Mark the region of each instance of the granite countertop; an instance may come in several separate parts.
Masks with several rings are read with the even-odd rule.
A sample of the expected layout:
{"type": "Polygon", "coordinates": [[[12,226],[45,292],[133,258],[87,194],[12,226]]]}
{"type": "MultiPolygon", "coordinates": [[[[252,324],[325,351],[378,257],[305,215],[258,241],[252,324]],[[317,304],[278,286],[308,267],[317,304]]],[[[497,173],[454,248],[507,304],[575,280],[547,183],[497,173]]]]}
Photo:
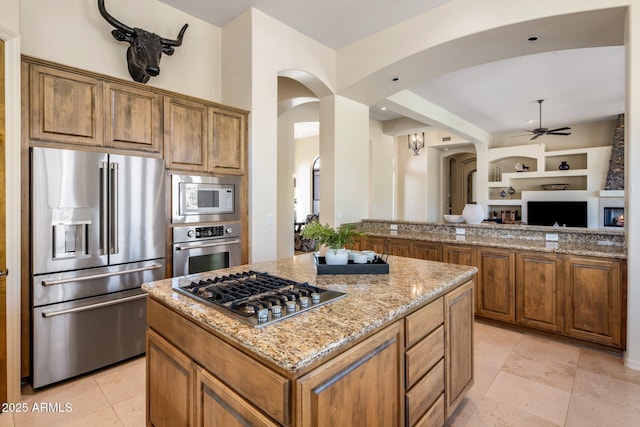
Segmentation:
{"type": "Polygon", "coordinates": [[[195,322],[212,329],[232,342],[290,372],[295,373],[381,326],[401,317],[416,308],[465,283],[474,276],[478,269],[472,267],[389,256],[389,274],[329,275],[317,275],[312,253],[286,258],[188,276],[145,283],[141,286],[153,298],[169,306],[195,322]],[[186,281],[191,281],[232,272],[245,271],[249,269],[272,274],[300,282],[304,282],[347,293],[347,297],[332,302],[328,304],[259,328],[251,327],[215,309],[198,302],[173,290],[171,285],[186,281]]]}
{"type": "Polygon", "coordinates": [[[366,235],[379,237],[418,240],[455,244],[473,245],[491,247],[544,252],[553,253],[623,259],[627,258],[624,246],[614,245],[607,241],[600,242],[593,239],[590,243],[580,242],[548,242],[544,240],[527,238],[519,235],[516,230],[513,235],[497,237],[491,236],[480,236],[470,233],[463,235],[436,233],[428,233],[413,231],[400,231],[396,232],[375,230],[377,231],[366,231],[366,235]]]}

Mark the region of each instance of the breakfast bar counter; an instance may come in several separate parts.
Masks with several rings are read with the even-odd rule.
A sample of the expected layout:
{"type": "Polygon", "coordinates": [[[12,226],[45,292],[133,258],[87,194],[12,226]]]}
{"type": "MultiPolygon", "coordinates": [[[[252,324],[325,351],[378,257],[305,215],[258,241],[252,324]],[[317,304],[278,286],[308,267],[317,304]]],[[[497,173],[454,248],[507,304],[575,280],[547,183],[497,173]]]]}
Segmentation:
{"type": "Polygon", "coordinates": [[[289,258],[147,283],[142,286],[149,294],[147,309],[148,328],[147,337],[147,419],[151,425],[181,425],[195,417],[221,420],[239,417],[253,425],[309,425],[321,419],[338,424],[353,417],[364,417],[379,425],[412,425],[418,422],[441,426],[473,383],[472,339],[473,309],[473,281],[477,268],[392,256],[388,258],[389,274],[318,275],[312,253],[289,258]],[[346,294],[343,298],[261,327],[250,326],[217,308],[211,307],[175,291],[174,287],[189,282],[247,270],[258,271],[346,294]]]}

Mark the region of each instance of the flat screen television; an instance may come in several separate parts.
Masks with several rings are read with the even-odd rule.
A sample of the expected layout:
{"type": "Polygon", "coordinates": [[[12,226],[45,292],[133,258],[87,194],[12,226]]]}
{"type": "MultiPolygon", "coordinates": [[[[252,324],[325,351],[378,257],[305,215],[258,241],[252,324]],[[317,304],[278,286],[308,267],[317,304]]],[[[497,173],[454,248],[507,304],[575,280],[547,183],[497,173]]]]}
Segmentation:
{"type": "Polygon", "coordinates": [[[527,204],[528,211],[527,218],[527,223],[531,225],[553,226],[556,222],[559,226],[576,227],[587,227],[587,201],[529,201],[527,204]]]}

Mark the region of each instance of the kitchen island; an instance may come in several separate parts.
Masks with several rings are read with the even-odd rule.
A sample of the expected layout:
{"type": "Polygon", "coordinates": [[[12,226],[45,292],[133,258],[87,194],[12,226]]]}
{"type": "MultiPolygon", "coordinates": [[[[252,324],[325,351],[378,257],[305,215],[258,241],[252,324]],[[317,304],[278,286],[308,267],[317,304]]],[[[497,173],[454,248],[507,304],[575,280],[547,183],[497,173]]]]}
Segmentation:
{"type": "Polygon", "coordinates": [[[392,256],[388,258],[389,274],[317,275],[313,257],[309,254],[196,275],[146,283],[142,286],[149,294],[147,306],[147,425],[358,425],[442,425],[458,405],[473,382],[473,281],[477,268],[392,256]],[[208,278],[249,269],[345,293],[346,297],[272,324],[256,328],[175,291],[173,287],[183,282],[208,278]]]}

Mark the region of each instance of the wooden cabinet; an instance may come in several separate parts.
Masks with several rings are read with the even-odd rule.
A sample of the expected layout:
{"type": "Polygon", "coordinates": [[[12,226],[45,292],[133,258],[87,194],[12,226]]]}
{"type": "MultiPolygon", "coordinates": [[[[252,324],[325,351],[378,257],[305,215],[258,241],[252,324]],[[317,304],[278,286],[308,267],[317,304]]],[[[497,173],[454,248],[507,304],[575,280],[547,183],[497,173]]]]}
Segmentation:
{"type": "Polygon", "coordinates": [[[259,427],[274,427],[279,425],[268,418],[222,382],[204,369],[200,368],[197,371],[197,390],[196,421],[195,425],[199,427],[211,426],[240,427],[249,425],[259,427]]]}
{"type": "Polygon", "coordinates": [[[622,266],[620,261],[614,260],[570,256],[565,259],[564,270],[564,332],[571,336],[607,345],[619,347],[624,347],[624,322],[622,304],[625,299],[623,289],[621,284],[622,266]]]}
{"type": "Polygon", "coordinates": [[[246,139],[247,115],[231,111],[210,107],[209,110],[209,140],[211,147],[211,170],[216,173],[239,174],[244,173],[244,160],[245,152],[244,148],[246,139]]]}
{"type": "Polygon", "coordinates": [[[474,377],[473,343],[474,305],[474,295],[473,282],[469,281],[464,285],[445,295],[444,301],[445,351],[445,417],[449,418],[461,402],[465,394],[473,385],[474,377]]]}
{"type": "Polygon", "coordinates": [[[402,366],[403,344],[401,323],[395,323],[349,350],[326,363],[319,368],[299,379],[300,409],[298,413],[299,418],[297,426],[321,426],[356,425],[379,426],[403,425],[402,366]]]}
{"type": "Polygon", "coordinates": [[[476,313],[487,318],[511,322],[515,322],[516,318],[515,311],[515,253],[511,250],[492,248],[482,248],[478,250],[477,259],[478,275],[476,293],[476,313]]]}
{"type": "Polygon", "coordinates": [[[207,109],[204,104],[167,96],[164,100],[164,153],[167,169],[180,169],[198,172],[205,172],[209,171],[208,150],[207,109]]]}
{"type": "Polygon", "coordinates": [[[147,380],[146,384],[147,402],[147,424],[151,426],[193,426],[196,412],[196,366],[191,359],[153,331],[147,329],[146,360],[146,372],[147,380]],[[166,384],[172,384],[168,388],[166,384]]]}
{"type": "Polygon", "coordinates": [[[442,244],[438,242],[418,241],[414,241],[412,244],[412,257],[414,258],[427,260],[440,262],[442,259],[442,244]]]}
{"type": "Polygon", "coordinates": [[[562,272],[563,263],[562,258],[555,254],[549,254],[533,252],[521,252],[516,255],[516,320],[520,324],[542,330],[557,332],[562,331],[562,303],[563,299],[562,290],[563,277],[562,272]]]}
{"type": "Polygon", "coordinates": [[[113,82],[105,82],[105,123],[104,146],[127,150],[155,153],[161,153],[163,135],[162,130],[162,96],[152,91],[124,85],[113,82]]]}
{"type": "Polygon", "coordinates": [[[371,250],[379,254],[387,253],[387,239],[383,237],[367,236],[364,240],[362,244],[362,250],[371,250]]]}
{"type": "Polygon", "coordinates": [[[387,243],[387,250],[389,255],[399,256],[406,257],[412,257],[412,241],[405,239],[389,239],[387,243]]]}
{"type": "Polygon", "coordinates": [[[29,79],[30,101],[30,139],[75,144],[101,146],[103,142],[103,86],[100,80],[87,76],[40,65],[31,65],[29,76],[22,76],[29,79]]]}
{"type": "Polygon", "coordinates": [[[472,266],[476,266],[476,250],[472,247],[460,245],[444,245],[442,251],[443,257],[443,261],[447,263],[472,266]]]}

